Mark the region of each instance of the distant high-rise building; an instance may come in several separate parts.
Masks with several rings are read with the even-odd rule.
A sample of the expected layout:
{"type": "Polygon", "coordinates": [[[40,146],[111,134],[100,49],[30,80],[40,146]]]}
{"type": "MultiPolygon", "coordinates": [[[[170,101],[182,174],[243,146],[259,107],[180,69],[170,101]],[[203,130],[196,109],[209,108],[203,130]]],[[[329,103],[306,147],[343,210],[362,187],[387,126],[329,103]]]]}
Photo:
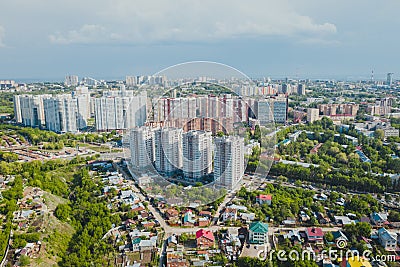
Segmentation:
{"type": "Polygon", "coordinates": [[[262,100],[259,100],[257,103],[257,118],[260,122],[260,124],[264,126],[269,123],[273,122],[273,114],[270,101],[266,99],[262,100]]]}
{"type": "Polygon", "coordinates": [[[290,85],[286,84],[288,83],[283,83],[285,84],[282,84],[282,88],[281,93],[288,94],[290,94],[290,85]]]}
{"type": "Polygon", "coordinates": [[[87,87],[77,87],[77,90],[70,95],[67,94],[54,96],[50,95],[18,95],[14,96],[14,109],[16,122],[24,124],[25,126],[38,127],[44,126],[49,130],[57,132],[75,132],[79,129],[84,129],[87,125],[87,121],[90,117],[90,96],[87,90],[87,87]]]}
{"type": "Polygon", "coordinates": [[[318,105],[319,109],[319,110],[323,115],[330,116],[344,115],[351,116],[356,116],[359,109],[359,104],[351,103],[345,103],[343,104],[322,104],[318,105]]]}
{"type": "Polygon", "coordinates": [[[147,114],[146,103],[147,105],[147,96],[143,95],[133,96],[133,91],[126,91],[122,87],[120,91],[108,91],[104,92],[102,97],[95,99],[95,109],[96,129],[99,131],[103,131],[133,128],[137,126],[143,126],[146,120],[147,114]]]}
{"type": "Polygon", "coordinates": [[[234,189],[241,182],[244,172],[244,139],[240,137],[236,136],[224,136],[226,137],[216,138],[215,141],[214,166],[214,179],[216,184],[224,187],[229,190],[234,189]]]}
{"type": "Polygon", "coordinates": [[[183,146],[183,173],[185,178],[189,180],[196,181],[200,181],[201,178],[211,173],[212,171],[212,133],[203,131],[190,131],[183,134],[182,140],[183,146]]]}
{"type": "Polygon", "coordinates": [[[273,102],[273,109],[274,121],[278,123],[287,123],[288,109],[287,97],[280,97],[278,98],[273,99],[272,104],[273,102]]]}
{"type": "Polygon", "coordinates": [[[181,169],[182,169],[182,129],[178,128],[160,128],[155,131],[155,166],[158,171],[164,174],[170,175],[181,169]]]}
{"type": "Polygon", "coordinates": [[[392,86],[393,82],[393,73],[387,73],[387,80],[386,84],[390,87],[392,86]]]}
{"type": "Polygon", "coordinates": [[[95,79],[89,77],[86,77],[82,78],[82,84],[86,86],[88,86],[97,87],[97,86],[99,82],[95,79]]]}
{"type": "Polygon", "coordinates": [[[7,89],[18,86],[18,82],[17,84],[14,80],[0,80],[0,89],[7,89]]]}
{"type": "Polygon", "coordinates": [[[67,75],[65,78],[65,85],[68,86],[76,86],[80,83],[79,82],[78,76],[74,75],[67,75]]]}
{"type": "Polygon", "coordinates": [[[45,125],[45,119],[43,101],[43,97],[50,97],[50,95],[14,95],[14,108],[15,118],[17,123],[21,123],[25,126],[40,127],[45,125]]]}
{"type": "Polygon", "coordinates": [[[266,124],[274,122],[279,123],[286,123],[287,119],[287,107],[288,109],[287,97],[283,96],[279,96],[275,98],[270,98],[257,101],[256,111],[257,115],[257,119],[259,120],[261,125],[265,126],[266,124]]]}
{"type": "Polygon", "coordinates": [[[308,108],[307,111],[307,122],[312,123],[315,121],[319,120],[319,109],[315,108],[308,108]]]}
{"type": "Polygon", "coordinates": [[[367,112],[371,115],[386,115],[390,113],[391,113],[392,107],[394,103],[394,99],[390,97],[386,98],[383,98],[376,100],[375,105],[369,105],[367,109],[367,112]]]}
{"type": "Polygon", "coordinates": [[[126,76],[126,81],[125,79],[126,85],[126,86],[130,87],[138,85],[137,84],[137,77],[135,76],[126,76]]]}
{"type": "Polygon", "coordinates": [[[73,132],[77,132],[77,103],[75,99],[73,99],[71,95],[56,95],[56,96],[43,99],[44,110],[46,125],[46,127],[48,130],[60,133],[73,132]]]}
{"type": "Polygon", "coordinates": [[[297,87],[297,94],[300,95],[305,95],[306,93],[305,88],[305,84],[303,84],[299,83],[297,87]]]}
{"type": "Polygon", "coordinates": [[[155,143],[154,136],[155,138],[154,130],[149,127],[136,127],[130,130],[130,139],[131,161],[132,165],[135,169],[140,170],[152,165],[155,159],[155,143]]]}

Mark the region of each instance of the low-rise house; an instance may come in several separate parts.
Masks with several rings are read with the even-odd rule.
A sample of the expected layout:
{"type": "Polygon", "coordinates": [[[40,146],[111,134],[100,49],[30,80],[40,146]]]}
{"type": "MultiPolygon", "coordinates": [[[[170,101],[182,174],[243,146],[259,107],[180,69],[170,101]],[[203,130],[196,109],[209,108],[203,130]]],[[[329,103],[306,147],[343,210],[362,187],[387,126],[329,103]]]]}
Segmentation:
{"type": "Polygon", "coordinates": [[[172,251],[174,252],[167,252],[167,267],[189,267],[190,265],[188,261],[185,258],[182,252],[172,251]]]}
{"type": "Polygon", "coordinates": [[[172,218],[176,218],[179,214],[179,213],[176,209],[172,208],[170,208],[166,210],[164,214],[167,219],[167,220],[171,220],[172,218]]]}
{"type": "Polygon", "coordinates": [[[145,210],[145,209],[144,205],[140,202],[139,203],[132,205],[131,208],[132,211],[136,211],[139,212],[145,210]]]}
{"type": "Polygon", "coordinates": [[[122,223],[124,224],[126,229],[130,229],[131,227],[136,225],[136,221],[132,219],[128,219],[124,222],[122,223]]]}
{"type": "Polygon", "coordinates": [[[176,247],[178,245],[178,241],[176,236],[175,234],[173,235],[168,237],[167,240],[167,246],[170,247],[176,247]]]}
{"type": "Polygon", "coordinates": [[[231,259],[235,260],[241,246],[241,243],[239,237],[236,235],[228,233],[224,234],[221,240],[220,239],[222,249],[228,257],[230,259],[231,259]]]}
{"type": "Polygon", "coordinates": [[[329,224],[331,222],[330,218],[323,213],[319,212],[317,214],[317,218],[320,224],[329,224]]]}
{"type": "Polygon", "coordinates": [[[281,223],[285,224],[283,225],[290,226],[295,226],[296,224],[296,219],[294,218],[289,217],[281,223]]]}
{"type": "Polygon", "coordinates": [[[235,210],[245,212],[247,211],[247,207],[245,206],[233,204],[231,205],[229,205],[228,208],[237,209],[235,210]]]}
{"type": "Polygon", "coordinates": [[[384,249],[388,251],[392,251],[396,249],[397,243],[397,235],[394,234],[389,232],[388,230],[384,228],[380,228],[378,231],[378,238],[379,242],[384,249]]]}
{"type": "Polygon", "coordinates": [[[139,237],[134,237],[136,238],[132,239],[132,250],[133,252],[138,251],[139,251],[140,248],[139,245],[141,241],[141,238],[139,237]]]}
{"type": "Polygon", "coordinates": [[[141,223],[144,228],[151,228],[155,226],[155,222],[151,221],[145,221],[141,222],[141,223]]]}
{"type": "Polygon", "coordinates": [[[150,232],[142,231],[144,232],[134,229],[136,230],[134,230],[130,232],[129,231],[129,235],[132,241],[135,237],[144,237],[148,238],[153,234],[150,232]]]}
{"type": "Polygon", "coordinates": [[[283,235],[283,237],[289,239],[292,243],[294,245],[301,243],[300,244],[304,242],[304,240],[301,236],[300,232],[297,230],[290,230],[287,234],[283,235]]]}
{"type": "Polygon", "coordinates": [[[344,206],[345,204],[345,199],[343,198],[339,198],[336,202],[337,205],[344,206]]]}
{"type": "Polygon", "coordinates": [[[328,199],[327,195],[326,195],[323,193],[318,193],[320,194],[316,194],[313,198],[315,199],[313,200],[326,201],[328,199]]]}
{"type": "Polygon", "coordinates": [[[371,221],[369,217],[365,216],[364,216],[360,218],[360,222],[364,222],[370,224],[371,224],[371,221]]]}
{"type": "Polygon", "coordinates": [[[253,244],[264,244],[268,243],[268,225],[269,224],[258,221],[259,222],[254,222],[250,224],[249,231],[249,242],[253,244]]]}
{"type": "Polygon", "coordinates": [[[340,240],[341,242],[342,240],[346,242],[348,241],[348,240],[347,236],[341,231],[339,230],[340,231],[336,231],[332,232],[333,237],[336,244],[338,244],[340,240]]]}
{"type": "Polygon", "coordinates": [[[222,221],[225,222],[229,220],[232,221],[236,221],[237,217],[237,209],[232,208],[228,207],[227,207],[223,213],[222,216],[222,221]]]}
{"type": "Polygon", "coordinates": [[[310,220],[310,216],[309,215],[304,212],[306,211],[300,211],[300,218],[302,222],[306,222],[310,220]]]}
{"type": "Polygon", "coordinates": [[[243,222],[244,221],[246,223],[250,223],[255,220],[255,214],[253,213],[241,213],[240,216],[243,222]]]}
{"type": "Polygon", "coordinates": [[[202,217],[198,219],[198,225],[199,227],[203,227],[208,226],[209,222],[210,223],[209,219],[205,217],[202,217]]]}
{"type": "Polygon", "coordinates": [[[388,220],[387,219],[388,217],[386,213],[379,213],[375,212],[371,214],[370,218],[372,223],[378,226],[382,226],[383,225],[388,224],[388,220]]]}
{"type": "Polygon", "coordinates": [[[183,225],[186,226],[194,226],[196,221],[195,220],[195,215],[191,212],[193,211],[189,210],[185,212],[183,218],[183,225]]]}
{"type": "Polygon", "coordinates": [[[348,216],[334,216],[335,223],[338,225],[345,226],[343,225],[348,225],[354,223],[353,219],[352,221],[348,216]]]}
{"type": "Polygon", "coordinates": [[[120,191],[120,198],[122,201],[124,203],[129,205],[138,203],[140,200],[138,196],[131,190],[127,190],[123,191],[120,191]]]}
{"type": "Polygon", "coordinates": [[[28,220],[33,213],[36,213],[32,210],[20,210],[16,212],[15,211],[14,218],[17,221],[21,221],[28,220]]]}
{"type": "Polygon", "coordinates": [[[203,249],[207,249],[212,247],[214,246],[215,238],[212,232],[208,230],[202,229],[201,229],[196,232],[196,238],[197,248],[203,249]]]}
{"type": "Polygon", "coordinates": [[[306,229],[306,235],[309,242],[319,243],[323,243],[323,239],[324,235],[322,229],[320,228],[314,227],[310,227],[306,229]]]}
{"type": "Polygon", "coordinates": [[[212,213],[209,211],[200,211],[199,214],[200,217],[206,217],[210,219],[212,218],[212,213]]]}
{"type": "Polygon", "coordinates": [[[147,211],[143,210],[144,211],[140,211],[139,217],[140,215],[141,219],[145,219],[149,218],[149,213],[147,211]]]}
{"type": "Polygon", "coordinates": [[[256,197],[256,202],[261,205],[265,204],[270,205],[271,205],[272,197],[272,195],[267,195],[261,194],[256,197]]]}
{"type": "Polygon", "coordinates": [[[156,243],[152,240],[141,240],[139,243],[139,249],[140,251],[149,250],[153,249],[156,245],[156,243]]]}

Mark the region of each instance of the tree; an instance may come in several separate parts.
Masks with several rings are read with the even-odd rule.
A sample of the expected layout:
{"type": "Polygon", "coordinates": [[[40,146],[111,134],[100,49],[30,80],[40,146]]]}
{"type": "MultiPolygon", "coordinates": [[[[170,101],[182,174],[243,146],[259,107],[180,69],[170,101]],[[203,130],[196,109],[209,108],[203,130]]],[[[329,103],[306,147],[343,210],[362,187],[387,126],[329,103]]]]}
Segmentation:
{"type": "Polygon", "coordinates": [[[54,213],[54,214],[59,220],[64,221],[68,220],[72,211],[71,207],[67,204],[59,204],[56,209],[54,213]]]}
{"type": "Polygon", "coordinates": [[[379,129],[374,132],[374,136],[375,138],[380,140],[384,140],[384,135],[385,135],[383,130],[381,129],[379,129]]]}
{"type": "Polygon", "coordinates": [[[334,241],[334,237],[332,233],[333,232],[329,232],[325,234],[325,239],[329,242],[333,242],[334,241]]]}
{"type": "Polygon", "coordinates": [[[28,256],[24,255],[22,255],[19,259],[20,266],[26,266],[30,264],[30,258],[28,256]]]}
{"type": "Polygon", "coordinates": [[[179,237],[179,240],[183,243],[187,242],[189,238],[189,237],[186,233],[182,233],[179,237]]]}
{"type": "Polygon", "coordinates": [[[390,211],[388,218],[389,221],[394,222],[400,222],[400,213],[396,211],[392,210],[393,211],[390,211]]]}

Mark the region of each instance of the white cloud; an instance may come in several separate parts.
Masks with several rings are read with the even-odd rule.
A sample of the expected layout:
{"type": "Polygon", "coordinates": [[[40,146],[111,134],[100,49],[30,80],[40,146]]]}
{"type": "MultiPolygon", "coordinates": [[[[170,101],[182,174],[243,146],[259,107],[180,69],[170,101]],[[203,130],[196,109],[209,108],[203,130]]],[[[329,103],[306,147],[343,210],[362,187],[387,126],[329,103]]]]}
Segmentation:
{"type": "Polygon", "coordinates": [[[5,35],[5,31],[4,27],[0,25],[0,47],[5,47],[5,43],[4,45],[3,40],[5,35]]]}
{"type": "Polygon", "coordinates": [[[80,29],[68,31],[66,34],[56,33],[49,36],[51,43],[64,44],[81,43],[79,44],[95,43],[108,42],[119,39],[119,35],[111,33],[104,27],[100,25],[88,24],[84,24],[80,29]]]}
{"type": "Polygon", "coordinates": [[[123,42],[130,43],[182,42],[203,41],[213,41],[225,39],[238,38],[245,36],[257,37],[274,36],[294,37],[300,39],[323,39],[336,33],[336,25],[326,22],[318,23],[308,16],[300,14],[294,10],[287,0],[253,0],[247,1],[229,0],[172,0],[168,1],[160,0],[133,2],[129,0],[108,0],[106,5],[102,5],[95,10],[97,22],[96,24],[85,24],[79,29],[50,35],[51,42],[60,44],[83,43],[123,42]]]}

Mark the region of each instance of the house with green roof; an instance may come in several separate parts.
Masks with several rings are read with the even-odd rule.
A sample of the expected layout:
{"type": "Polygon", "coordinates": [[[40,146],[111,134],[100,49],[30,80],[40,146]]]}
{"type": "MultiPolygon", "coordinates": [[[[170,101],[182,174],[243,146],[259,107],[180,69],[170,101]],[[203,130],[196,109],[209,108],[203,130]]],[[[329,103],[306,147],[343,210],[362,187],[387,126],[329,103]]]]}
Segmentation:
{"type": "Polygon", "coordinates": [[[249,231],[249,242],[253,244],[264,244],[268,243],[268,225],[269,224],[258,221],[259,222],[254,222],[250,224],[249,231]]]}
{"type": "Polygon", "coordinates": [[[139,251],[139,245],[142,239],[139,237],[135,237],[137,238],[133,238],[132,241],[132,251],[139,251]]]}

